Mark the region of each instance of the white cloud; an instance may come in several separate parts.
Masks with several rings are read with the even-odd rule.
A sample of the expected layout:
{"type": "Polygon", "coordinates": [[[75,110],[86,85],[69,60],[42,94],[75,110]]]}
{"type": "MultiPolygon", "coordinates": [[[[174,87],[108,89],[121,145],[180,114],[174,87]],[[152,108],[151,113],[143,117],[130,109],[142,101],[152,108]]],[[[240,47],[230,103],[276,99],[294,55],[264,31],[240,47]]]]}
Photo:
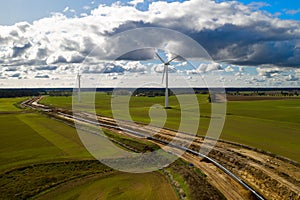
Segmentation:
{"type": "Polygon", "coordinates": [[[258,79],[257,77],[252,77],[251,80],[255,82],[259,82],[257,83],[261,82],[265,82],[267,80],[263,78],[258,79]]]}
{"type": "Polygon", "coordinates": [[[202,72],[200,72],[196,69],[192,69],[194,70],[187,70],[186,73],[188,75],[196,74],[200,74],[202,72]]]}
{"type": "Polygon", "coordinates": [[[282,69],[281,69],[277,67],[270,67],[262,68],[260,67],[256,69],[258,73],[259,76],[262,76],[267,78],[271,78],[278,75],[281,71],[282,73],[282,69]]]}
{"type": "Polygon", "coordinates": [[[226,72],[234,72],[234,70],[231,66],[227,66],[224,70],[226,72]]]}
{"type": "Polygon", "coordinates": [[[103,73],[105,67],[103,66],[105,65],[86,65],[82,67],[81,68],[80,72],[84,74],[88,74],[90,73],[92,74],[103,73]]]}
{"type": "Polygon", "coordinates": [[[144,0],[133,0],[127,3],[130,5],[133,5],[135,8],[138,4],[143,3],[144,3],[144,0]]]}
{"type": "Polygon", "coordinates": [[[200,72],[209,72],[218,70],[222,70],[222,68],[220,64],[216,63],[210,63],[208,64],[200,64],[200,65],[197,70],[200,72]]]}
{"type": "Polygon", "coordinates": [[[87,17],[89,15],[86,13],[81,13],[80,16],[83,17],[87,17]]]}
{"type": "Polygon", "coordinates": [[[196,74],[200,74],[216,71],[223,70],[220,64],[216,63],[203,63],[199,65],[197,69],[187,70],[186,73],[187,75],[196,74]]]}
{"type": "Polygon", "coordinates": [[[64,7],[66,8],[62,11],[65,12],[69,11],[70,8],[67,6],[68,7],[64,7]]]}
{"type": "Polygon", "coordinates": [[[290,15],[294,15],[300,13],[300,9],[295,9],[297,10],[285,10],[285,13],[290,15]]]}
{"type": "Polygon", "coordinates": [[[188,62],[186,61],[182,61],[184,62],[178,62],[180,63],[176,64],[176,67],[185,67],[189,66],[188,62]]]}
{"type": "MultiPolygon", "coordinates": [[[[155,64],[152,68],[152,71],[158,73],[163,73],[164,71],[164,65],[162,64],[157,64],[156,66],[155,64]]],[[[170,65],[168,67],[168,71],[169,73],[173,73],[177,72],[176,68],[174,66],[170,65]]]]}
{"type": "Polygon", "coordinates": [[[141,63],[137,61],[138,62],[130,61],[132,62],[127,62],[124,66],[123,64],[123,68],[127,71],[132,72],[138,72],[145,73],[145,72],[147,69],[147,67],[142,64],[141,63]]]}
{"type": "Polygon", "coordinates": [[[271,5],[265,2],[252,2],[249,4],[247,5],[253,8],[252,9],[256,10],[263,7],[270,7],[271,5]]]}
{"type": "Polygon", "coordinates": [[[245,73],[238,72],[233,75],[237,77],[242,77],[244,74],[245,73]]]}
{"type": "Polygon", "coordinates": [[[92,8],[89,6],[84,6],[83,9],[86,10],[90,10],[92,8]]]}
{"type": "Polygon", "coordinates": [[[290,75],[287,76],[285,80],[288,81],[298,81],[299,79],[299,78],[295,76],[290,74],[290,75]]]}

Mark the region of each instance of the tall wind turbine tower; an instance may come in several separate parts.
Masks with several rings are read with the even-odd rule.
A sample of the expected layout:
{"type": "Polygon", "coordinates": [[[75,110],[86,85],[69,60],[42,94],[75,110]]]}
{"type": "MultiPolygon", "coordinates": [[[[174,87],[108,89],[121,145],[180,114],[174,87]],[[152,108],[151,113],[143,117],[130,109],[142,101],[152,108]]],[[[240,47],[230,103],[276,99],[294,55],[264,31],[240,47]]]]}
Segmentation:
{"type": "Polygon", "coordinates": [[[77,75],[78,83],[78,102],[81,102],[81,93],[80,95],[81,91],[81,74],[80,76],[79,71],[77,75]]]}
{"type": "Polygon", "coordinates": [[[173,58],[167,62],[166,62],[161,58],[157,52],[155,52],[156,55],[164,65],[164,69],[163,73],[162,82],[163,84],[164,77],[165,75],[165,86],[166,84],[165,91],[165,108],[169,108],[169,105],[168,100],[169,94],[168,89],[169,91],[168,84],[168,67],[172,61],[179,57],[178,55],[173,58]]]}

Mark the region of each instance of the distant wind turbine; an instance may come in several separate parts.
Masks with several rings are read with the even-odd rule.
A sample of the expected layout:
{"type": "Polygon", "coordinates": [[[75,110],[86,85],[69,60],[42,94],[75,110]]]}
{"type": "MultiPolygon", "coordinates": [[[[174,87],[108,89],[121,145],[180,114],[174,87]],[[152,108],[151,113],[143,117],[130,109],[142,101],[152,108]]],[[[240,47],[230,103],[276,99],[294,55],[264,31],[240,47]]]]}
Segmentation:
{"type": "Polygon", "coordinates": [[[155,52],[156,55],[159,59],[164,65],[164,69],[163,73],[162,82],[163,84],[164,78],[165,77],[166,77],[165,80],[166,78],[165,83],[166,84],[165,91],[165,108],[169,108],[168,99],[169,94],[168,91],[169,90],[168,87],[168,67],[172,61],[179,57],[178,55],[173,58],[170,60],[166,62],[161,58],[157,52],[155,52]]]}
{"type": "Polygon", "coordinates": [[[79,71],[77,75],[78,83],[78,102],[81,102],[81,93],[80,95],[81,91],[81,74],[80,76],[79,71]]]}

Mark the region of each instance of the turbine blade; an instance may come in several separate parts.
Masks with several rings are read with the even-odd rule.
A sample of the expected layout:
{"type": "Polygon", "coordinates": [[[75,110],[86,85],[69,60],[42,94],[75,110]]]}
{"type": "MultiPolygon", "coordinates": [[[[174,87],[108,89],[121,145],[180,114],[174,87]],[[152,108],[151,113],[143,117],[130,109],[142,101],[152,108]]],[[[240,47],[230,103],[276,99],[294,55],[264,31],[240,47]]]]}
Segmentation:
{"type": "Polygon", "coordinates": [[[162,75],[162,80],[161,84],[163,84],[164,78],[166,71],[166,65],[164,65],[163,76],[162,75]]]}
{"type": "Polygon", "coordinates": [[[157,52],[155,52],[156,55],[162,63],[165,63],[165,61],[161,58],[157,52]]]}

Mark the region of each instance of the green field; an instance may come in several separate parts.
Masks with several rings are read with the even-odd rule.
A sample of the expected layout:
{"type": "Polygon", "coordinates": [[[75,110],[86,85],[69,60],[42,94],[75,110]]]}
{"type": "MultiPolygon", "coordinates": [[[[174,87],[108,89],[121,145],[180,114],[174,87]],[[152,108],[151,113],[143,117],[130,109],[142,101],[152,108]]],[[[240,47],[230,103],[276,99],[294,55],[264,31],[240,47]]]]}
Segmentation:
{"type": "MultiPolygon", "coordinates": [[[[227,140],[248,145],[280,155],[287,157],[300,162],[300,109],[300,98],[285,100],[270,100],[248,101],[233,101],[227,103],[227,114],[224,128],[221,135],[221,139],[227,140]]],[[[155,104],[164,104],[164,97],[131,97],[130,104],[130,113],[133,120],[146,123],[150,123],[149,108],[155,104]]],[[[201,111],[200,116],[200,120],[198,132],[199,135],[205,135],[210,121],[210,105],[207,100],[207,95],[197,95],[201,111]]],[[[172,109],[167,110],[168,118],[165,127],[177,129],[180,122],[181,109],[176,98],[173,96],[170,97],[170,105],[172,109]]],[[[112,117],[111,106],[111,96],[104,93],[97,93],[95,109],[98,114],[112,117]]],[[[59,107],[72,108],[72,97],[46,97],[42,103],[59,107]]],[[[193,105],[186,105],[183,109],[192,114],[195,109],[193,105]]],[[[85,101],[85,96],[88,97],[90,95],[83,95],[83,107],[88,108],[90,98],[85,101]]]]}
{"type": "Polygon", "coordinates": [[[0,113],[0,138],[1,142],[0,161],[1,166],[0,170],[11,169],[9,168],[20,166],[31,163],[67,159],[91,159],[91,156],[82,145],[80,140],[76,133],[75,129],[67,125],[37,113],[21,113],[22,110],[12,105],[22,100],[17,98],[16,99],[10,98],[12,99],[0,99],[2,104],[1,109],[4,113],[0,113]]]}
{"type": "Polygon", "coordinates": [[[146,199],[153,200],[161,199],[170,200],[177,199],[176,194],[172,187],[168,182],[166,178],[159,173],[155,172],[144,174],[132,174],[122,173],[118,172],[120,173],[115,173],[104,176],[97,177],[97,176],[89,178],[77,180],[68,183],[63,186],[51,191],[38,199],[97,199],[102,200],[106,199],[113,200],[121,200],[138,199],[142,200],[146,199]]]}
{"type": "MultiPolygon", "coordinates": [[[[158,172],[147,174],[140,174],[136,175],[122,173],[118,173],[93,158],[83,146],[77,134],[76,129],[68,125],[29,109],[19,109],[17,103],[27,98],[4,98],[0,100],[0,138],[1,142],[0,155],[0,183],[1,187],[0,192],[0,199],[28,199],[45,193],[46,196],[40,196],[40,199],[53,199],[51,195],[55,195],[55,199],[68,199],[69,197],[83,199],[100,197],[103,199],[130,199],[135,198],[146,199],[155,199],[159,198],[168,199],[177,199],[176,193],[170,184],[164,176],[158,172]],[[76,185],[77,180],[82,184],[76,185]]],[[[139,151],[148,151],[158,147],[148,142],[143,142],[117,135],[106,130],[108,136],[117,141],[126,144],[139,151]]]]}
{"type": "Polygon", "coordinates": [[[0,199],[28,199],[36,196],[47,191],[55,188],[65,184],[74,180],[80,179],[84,177],[104,175],[108,173],[112,173],[114,171],[106,166],[95,160],[73,161],[66,161],[52,162],[47,162],[39,164],[32,164],[22,167],[10,170],[5,173],[1,174],[0,184],[1,186],[0,199]]]}
{"type": "Polygon", "coordinates": [[[0,113],[7,112],[14,112],[14,111],[18,112],[22,111],[16,106],[19,102],[21,102],[23,101],[27,98],[0,98],[0,113]]]}

